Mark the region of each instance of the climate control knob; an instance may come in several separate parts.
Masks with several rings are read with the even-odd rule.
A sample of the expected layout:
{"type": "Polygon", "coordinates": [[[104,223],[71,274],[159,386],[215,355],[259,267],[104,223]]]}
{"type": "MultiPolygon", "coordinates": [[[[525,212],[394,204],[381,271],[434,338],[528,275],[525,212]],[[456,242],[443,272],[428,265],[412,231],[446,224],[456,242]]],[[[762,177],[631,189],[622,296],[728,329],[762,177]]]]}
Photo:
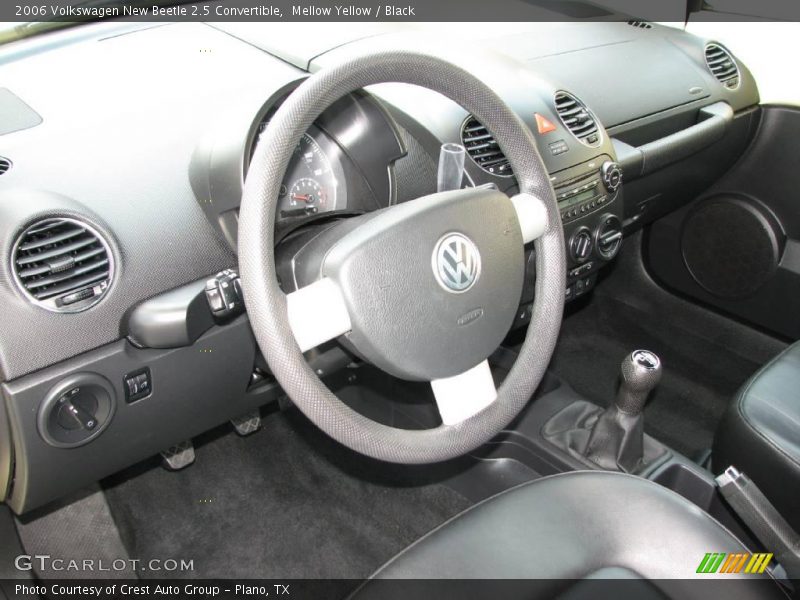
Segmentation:
{"type": "Polygon", "coordinates": [[[615,192],[620,186],[622,182],[622,170],[618,163],[611,161],[605,161],[601,167],[601,176],[606,189],[611,193],[615,192]]]}
{"type": "Polygon", "coordinates": [[[571,256],[576,262],[582,262],[588,259],[592,251],[593,241],[591,233],[589,229],[584,227],[575,232],[575,234],[571,237],[569,248],[571,256]]]}
{"type": "Polygon", "coordinates": [[[614,258],[620,249],[623,237],[623,228],[620,220],[616,215],[608,214],[602,217],[599,225],[595,233],[594,240],[597,252],[604,260],[610,260],[614,258]]]}

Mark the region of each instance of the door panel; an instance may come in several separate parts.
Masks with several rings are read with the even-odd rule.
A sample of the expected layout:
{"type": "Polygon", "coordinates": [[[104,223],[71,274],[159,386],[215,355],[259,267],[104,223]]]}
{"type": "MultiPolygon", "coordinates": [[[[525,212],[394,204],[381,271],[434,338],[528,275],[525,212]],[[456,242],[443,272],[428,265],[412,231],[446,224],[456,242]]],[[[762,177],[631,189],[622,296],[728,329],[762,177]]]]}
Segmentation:
{"type": "Polygon", "coordinates": [[[654,276],[668,287],[718,309],[790,339],[800,339],[800,167],[800,109],[786,106],[762,107],[760,122],[752,144],[740,161],[709,190],[687,206],[655,222],[648,232],[647,249],[648,264],[654,276]]]}

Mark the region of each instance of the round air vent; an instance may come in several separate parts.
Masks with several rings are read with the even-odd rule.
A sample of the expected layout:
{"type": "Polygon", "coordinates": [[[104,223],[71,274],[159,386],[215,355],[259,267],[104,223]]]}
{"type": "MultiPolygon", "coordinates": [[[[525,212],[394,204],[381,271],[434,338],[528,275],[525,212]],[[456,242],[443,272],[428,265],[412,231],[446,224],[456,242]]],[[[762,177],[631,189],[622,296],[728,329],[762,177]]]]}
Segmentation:
{"type": "Polygon", "coordinates": [[[498,176],[509,177],[514,175],[510,164],[492,135],[478,120],[471,116],[464,121],[461,132],[462,142],[468,154],[477,165],[487,173],[498,176]]]}
{"type": "Polygon", "coordinates": [[[560,119],[566,128],[583,144],[590,147],[598,147],[601,142],[601,135],[594,115],[583,102],[569,92],[559,91],[555,93],[555,107],[560,119]]]}
{"type": "Polygon", "coordinates": [[[0,157],[0,175],[4,174],[10,170],[12,166],[12,162],[8,159],[3,157],[0,157]]]}
{"type": "Polygon", "coordinates": [[[69,218],[49,218],[37,222],[25,229],[15,242],[12,254],[12,270],[17,283],[25,295],[35,303],[47,309],[59,312],[76,312],[88,308],[100,300],[109,287],[113,277],[113,258],[108,244],[94,228],[84,222],[69,218]]]}
{"type": "Polygon", "coordinates": [[[738,66],[730,53],[720,45],[715,43],[710,43],[705,46],[705,60],[709,69],[716,79],[722,83],[727,88],[732,90],[738,88],[740,81],[740,76],[738,66]]]}

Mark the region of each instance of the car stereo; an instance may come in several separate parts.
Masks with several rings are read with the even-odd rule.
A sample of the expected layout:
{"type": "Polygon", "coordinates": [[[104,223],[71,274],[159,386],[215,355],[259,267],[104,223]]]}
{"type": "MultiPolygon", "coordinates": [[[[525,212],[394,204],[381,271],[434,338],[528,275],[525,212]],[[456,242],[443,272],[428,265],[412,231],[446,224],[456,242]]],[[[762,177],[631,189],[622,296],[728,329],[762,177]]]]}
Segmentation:
{"type": "MultiPolygon", "coordinates": [[[[566,223],[601,209],[604,205],[612,200],[622,181],[622,171],[615,161],[605,160],[599,169],[595,167],[587,176],[585,170],[582,176],[557,183],[555,189],[562,221],[566,223]]],[[[590,168],[600,161],[590,161],[585,166],[590,168]]]]}

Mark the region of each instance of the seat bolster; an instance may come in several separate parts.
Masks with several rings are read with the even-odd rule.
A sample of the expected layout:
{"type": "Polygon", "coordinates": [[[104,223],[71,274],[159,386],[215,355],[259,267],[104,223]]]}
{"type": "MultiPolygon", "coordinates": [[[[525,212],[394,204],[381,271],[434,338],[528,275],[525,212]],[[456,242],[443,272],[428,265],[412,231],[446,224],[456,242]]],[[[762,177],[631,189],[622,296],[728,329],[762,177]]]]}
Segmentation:
{"type": "MultiPolygon", "coordinates": [[[[711,552],[733,553],[747,551],[738,540],[708,514],[670,490],[644,479],[620,473],[593,471],[582,471],[547,477],[512,489],[475,506],[436,529],[389,562],[373,577],[383,579],[477,579],[552,580],[552,590],[541,580],[529,597],[550,597],[564,590],[564,581],[596,577],[598,573],[620,573],[649,580],[657,587],[660,580],[670,580],[668,596],[697,597],[690,579],[698,577],[696,570],[705,554],[711,552]]],[[[368,583],[355,598],[377,597],[365,592],[387,588],[368,583]]],[[[753,598],[764,592],[760,585],[753,588],[753,598]]]]}
{"type": "Polygon", "coordinates": [[[756,373],[743,387],[733,401],[716,432],[712,454],[713,469],[717,474],[732,465],[744,472],[752,479],[794,528],[800,531],[800,429],[800,341],[790,346],[756,373]]]}

